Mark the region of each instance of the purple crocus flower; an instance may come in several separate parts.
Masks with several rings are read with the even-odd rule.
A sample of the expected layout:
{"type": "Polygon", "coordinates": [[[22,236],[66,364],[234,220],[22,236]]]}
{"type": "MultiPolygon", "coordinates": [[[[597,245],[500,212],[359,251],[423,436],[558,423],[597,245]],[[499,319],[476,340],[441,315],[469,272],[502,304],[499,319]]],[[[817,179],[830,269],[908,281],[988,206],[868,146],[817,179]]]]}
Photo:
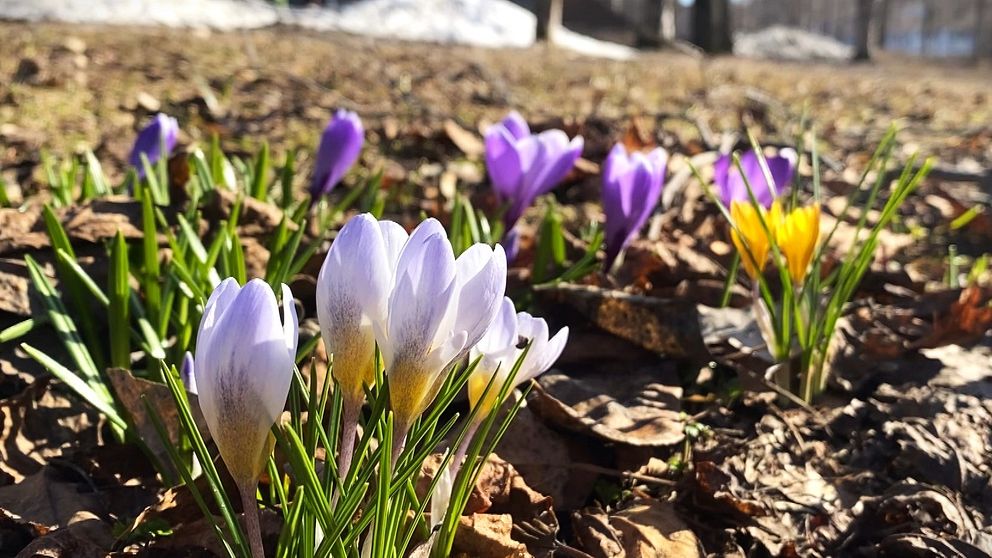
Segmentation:
{"type": "MultiPolygon", "coordinates": [[[[776,156],[765,157],[774,182],[774,188],[770,187],[761,168],[758,157],[754,150],[748,150],[740,156],[741,169],[746,177],[756,200],[766,208],[770,208],[775,197],[783,193],[788,187],[794,175],[798,158],[796,151],[789,148],[782,148],[776,156]]],[[[723,154],[714,165],[714,181],[723,204],[729,208],[733,201],[750,202],[746,184],[729,154],[723,154]]]]}
{"type": "Polygon", "coordinates": [[[176,145],[179,128],[177,120],[162,113],[157,113],[151,122],[140,131],[136,139],[129,157],[129,164],[136,169],[139,179],[144,177],[145,171],[141,156],[143,153],[152,166],[162,158],[168,158],[176,145]]]}
{"type": "Polygon", "coordinates": [[[489,128],[485,134],[486,160],[488,170],[498,202],[510,204],[503,218],[507,232],[513,227],[524,211],[539,196],[548,192],[562,181],[574,165],[583,150],[583,138],[579,135],[570,141],[563,131],[555,129],[532,135],[525,120],[516,112],[511,112],[503,121],[489,128]]]}
{"type": "Polygon", "coordinates": [[[638,152],[629,155],[624,146],[618,143],[609,153],[603,165],[603,187],[602,200],[606,218],[606,270],[612,266],[616,258],[643,226],[657,204],[662,191],[668,158],[667,152],[659,147],[646,154],[638,152]]]}
{"type": "Polygon", "coordinates": [[[315,201],[322,195],[328,195],[354,164],[358,158],[364,143],[364,131],[360,118],[355,112],[339,109],[328,123],[321,137],[310,189],[311,198],[315,201]]]}

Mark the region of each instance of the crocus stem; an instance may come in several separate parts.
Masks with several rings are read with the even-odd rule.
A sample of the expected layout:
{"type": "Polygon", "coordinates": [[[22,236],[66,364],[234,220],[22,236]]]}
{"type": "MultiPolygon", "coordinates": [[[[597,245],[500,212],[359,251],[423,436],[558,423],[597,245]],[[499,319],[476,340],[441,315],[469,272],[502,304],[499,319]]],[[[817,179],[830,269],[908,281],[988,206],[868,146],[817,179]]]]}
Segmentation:
{"type": "Polygon", "coordinates": [[[390,467],[391,471],[395,471],[398,459],[404,448],[405,447],[406,437],[409,430],[409,425],[403,423],[397,422],[394,429],[392,442],[390,467]]]}
{"type": "Polygon", "coordinates": [[[256,498],[257,483],[239,483],[239,490],[242,502],[249,543],[251,550],[252,558],[264,558],[264,551],[262,543],[259,516],[259,511],[256,498]]]}
{"type": "MultiPolygon", "coordinates": [[[[362,406],[361,399],[348,397],[343,401],[341,435],[338,457],[338,475],[341,480],[342,488],[350,470],[354,453],[354,448],[357,431],[359,414],[362,406]]],[[[340,488],[334,498],[334,503],[342,491],[340,488]]]]}

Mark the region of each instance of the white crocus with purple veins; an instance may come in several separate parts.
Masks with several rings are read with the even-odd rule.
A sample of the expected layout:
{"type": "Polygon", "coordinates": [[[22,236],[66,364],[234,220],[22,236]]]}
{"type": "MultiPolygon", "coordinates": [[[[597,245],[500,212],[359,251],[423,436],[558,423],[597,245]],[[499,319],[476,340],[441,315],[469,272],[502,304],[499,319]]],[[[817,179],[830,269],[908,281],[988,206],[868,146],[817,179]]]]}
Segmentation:
{"type": "Polygon", "coordinates": [[[385,321],[375,324],[376,336],[389,382],[390,402],[397,423],[393,452],[395,457],[409,426],[433,401],[450,367],[482,338],[495,316],[504,295],[506,279],[506,257],[501,247],[492,248],[483,244],[475,244],[456,259],[443,227],[436,219],[427,219],[414,230],[400,252],[389,296],[385,321]]]}
{"type": "Polygon", "coordinates": [[[342,395],[342,429],[338,460],[338,472],[342,479],[347,477],[351,464],[359,414],[365,399],[365,388],[375,385],[376,342],[373,323],[384,323],[393,274],[400,251],[409,236],[400,225],[391,221],[377,221],[370,213],[352,217],[342,228],[333,242],[319,273],[316,293],[317,313],[326,350],[333,355],[332,375],[340,387],[342,395]]]}
{"type": "Polygon", "coordinates": [[[282,315],[271,286],[259,279],[252,279],[243,288],[231,277],[217,285],[207,302],[199,328],[193,370],[200,408],[221,456],[239,489],[246,510],[255,510],[246,514],[253,556],[262,557],[255,496],[257,481],[273,448],[271,428],[283,411],[292,379],[298,338],[298,321],[291,291],[286,285],[282,286],[282,315]]]}
{"type": "MultiPolygon", "coordinates": [[[[478,428],[497,406],[499,394],[504,388],[518,360],[522,360],[511,385],[506,387],[508,391],[535,378],[550,368],[559,357],[566,344],[569,330],[566,326],[550,338],[548,325],[544,319],[536,318],[525,312],[516,313],[512,300],[505,297],[493,322],[485,334],[470,350],[470,360],[478,362],[468,379],[468,399],[473,410],[472,421],[467,427],[460,444],[450,462],[450,477],[454,479],[478,428]]],[[[437,499],[445,499],[444,494],[437,494],[437,499]]]]}
{"type": "Polygon", "coordinates": [[[548,325],[544,319],[536,318],[525,312],[516,313],[512,301],[506,297],[492,325],[483,338],[471,350],[471,359],[482,357],[468,380],[469,403],[473,408],[482,405],[476,416],[476,421],[482,421],[494,408],[498,395],[509,378],[514,366],[524,353],[524,348],[530,344],[513,381],[511,389],[535,378],[550,368],[559,357],[566,344],[569,330],[566,326],[550,338],[548,325]]]}

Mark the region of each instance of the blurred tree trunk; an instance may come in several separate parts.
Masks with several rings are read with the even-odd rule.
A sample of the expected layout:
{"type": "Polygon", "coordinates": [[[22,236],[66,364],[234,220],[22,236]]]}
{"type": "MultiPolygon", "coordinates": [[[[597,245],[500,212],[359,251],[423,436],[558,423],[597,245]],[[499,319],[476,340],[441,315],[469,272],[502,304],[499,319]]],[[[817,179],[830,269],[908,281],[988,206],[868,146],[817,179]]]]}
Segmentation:
{"type": "Polygon", "coordinates": [[[876,24],[874,34],[873,44],[877,49],[884,50],[886,45],[888,29],[888,22],[890,14],[890,0],[880,0],[877,7],[877,12],[874,19],[876,24]]]}
{"type": "Polygon", "coordinates": [[[563,7],[563,0],[537,0],[536,4],[537,26],[536,36],[538,40],[551,41],[557,29],[561,26],[563,7]]]}
{"type": "Polygon", "coordinates": [[[920,55],[927,55],[929,52],[929,44],[931,41],[933,33],[934,15],[934,11],[933,6],[929,0],[922,0],[922,11],[920,35],[920,55]]]}
{"type": "Polygon", "coordinates": [[[978,59],[989,54],[989,42],[984,32],[985,27],[986,7],[986,0],[975,0],[974,9],[973,36],[973,46],[972,55],[973,59],[978,59]]]}
{"type": "Polygon", "coordinates": [[[729,0],[695,0],[692,16],[693,26],[692,32],[693,42],[707,53],[726,53],[732,51],[732,44],[729,0]]]}
{"type": "Polygon", "coordinates": [[[641,47],[655,47],[674,42],[676,38],[676,13],[675,0],[643,0],[642,5],[642,14],[641,23],[637,29],[637,45],[641,47]]]}
{"type": "Polygon", "coordinates": [[[856,47],[855,60],[865,61],[870,59],[870,31],[872,28],[872,20],[874,0],[857,0],[857,7],[855,19],[855,43],[856,47]]]}
{"type": "Polygon", "coordinates": [[[799,0],[792,0],[786,4],[786,13],[785,24],[790,27],[797,28],[801,26],[803,2],[799,0]]]}

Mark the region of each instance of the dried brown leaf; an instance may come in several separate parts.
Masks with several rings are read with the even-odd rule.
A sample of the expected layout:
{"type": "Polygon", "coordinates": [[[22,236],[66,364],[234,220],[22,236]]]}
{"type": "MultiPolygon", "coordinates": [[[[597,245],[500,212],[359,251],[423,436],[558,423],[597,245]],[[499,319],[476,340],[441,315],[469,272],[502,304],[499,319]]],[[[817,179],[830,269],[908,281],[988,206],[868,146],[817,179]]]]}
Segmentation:
{"type": "Polygon", "coordinates": [[[0,401],[0,422],[3,426],[0,432],[0,470],[8,482],[19,482],[30,476],[38,473],[49,459],[62,455],[67,448],[91,448],[99,442],[99,419],[97,414],[64,395],[60,390],[54,390],[55,382],[49,378],[35,381],[20,394],[0,401]]]}
{"type": "Polygon", "coordinates": [[[677,515],[671,503],[650,499],[640,499],[610,517],[610,523],[621,535],[626,557],[631,558],[701,558],[703,555],[700,543],[695,535],[677,515]]]}
{"type": "Polygon", "coordinates": [[[673,367],[649,366],[637,370],[610,372],[606,371],[570,376],[559,373],[548,373],[541,377],[539,387],[535,388],[534,409],[545,419],[565,428],[593,435],[607,441],[637,446],[666,446],[678,443],[684,439],[683,426],[680,415],[682,391],[673,367]],[[622,373],[625,381],[616,382],[617,372],[622,373]]]}

